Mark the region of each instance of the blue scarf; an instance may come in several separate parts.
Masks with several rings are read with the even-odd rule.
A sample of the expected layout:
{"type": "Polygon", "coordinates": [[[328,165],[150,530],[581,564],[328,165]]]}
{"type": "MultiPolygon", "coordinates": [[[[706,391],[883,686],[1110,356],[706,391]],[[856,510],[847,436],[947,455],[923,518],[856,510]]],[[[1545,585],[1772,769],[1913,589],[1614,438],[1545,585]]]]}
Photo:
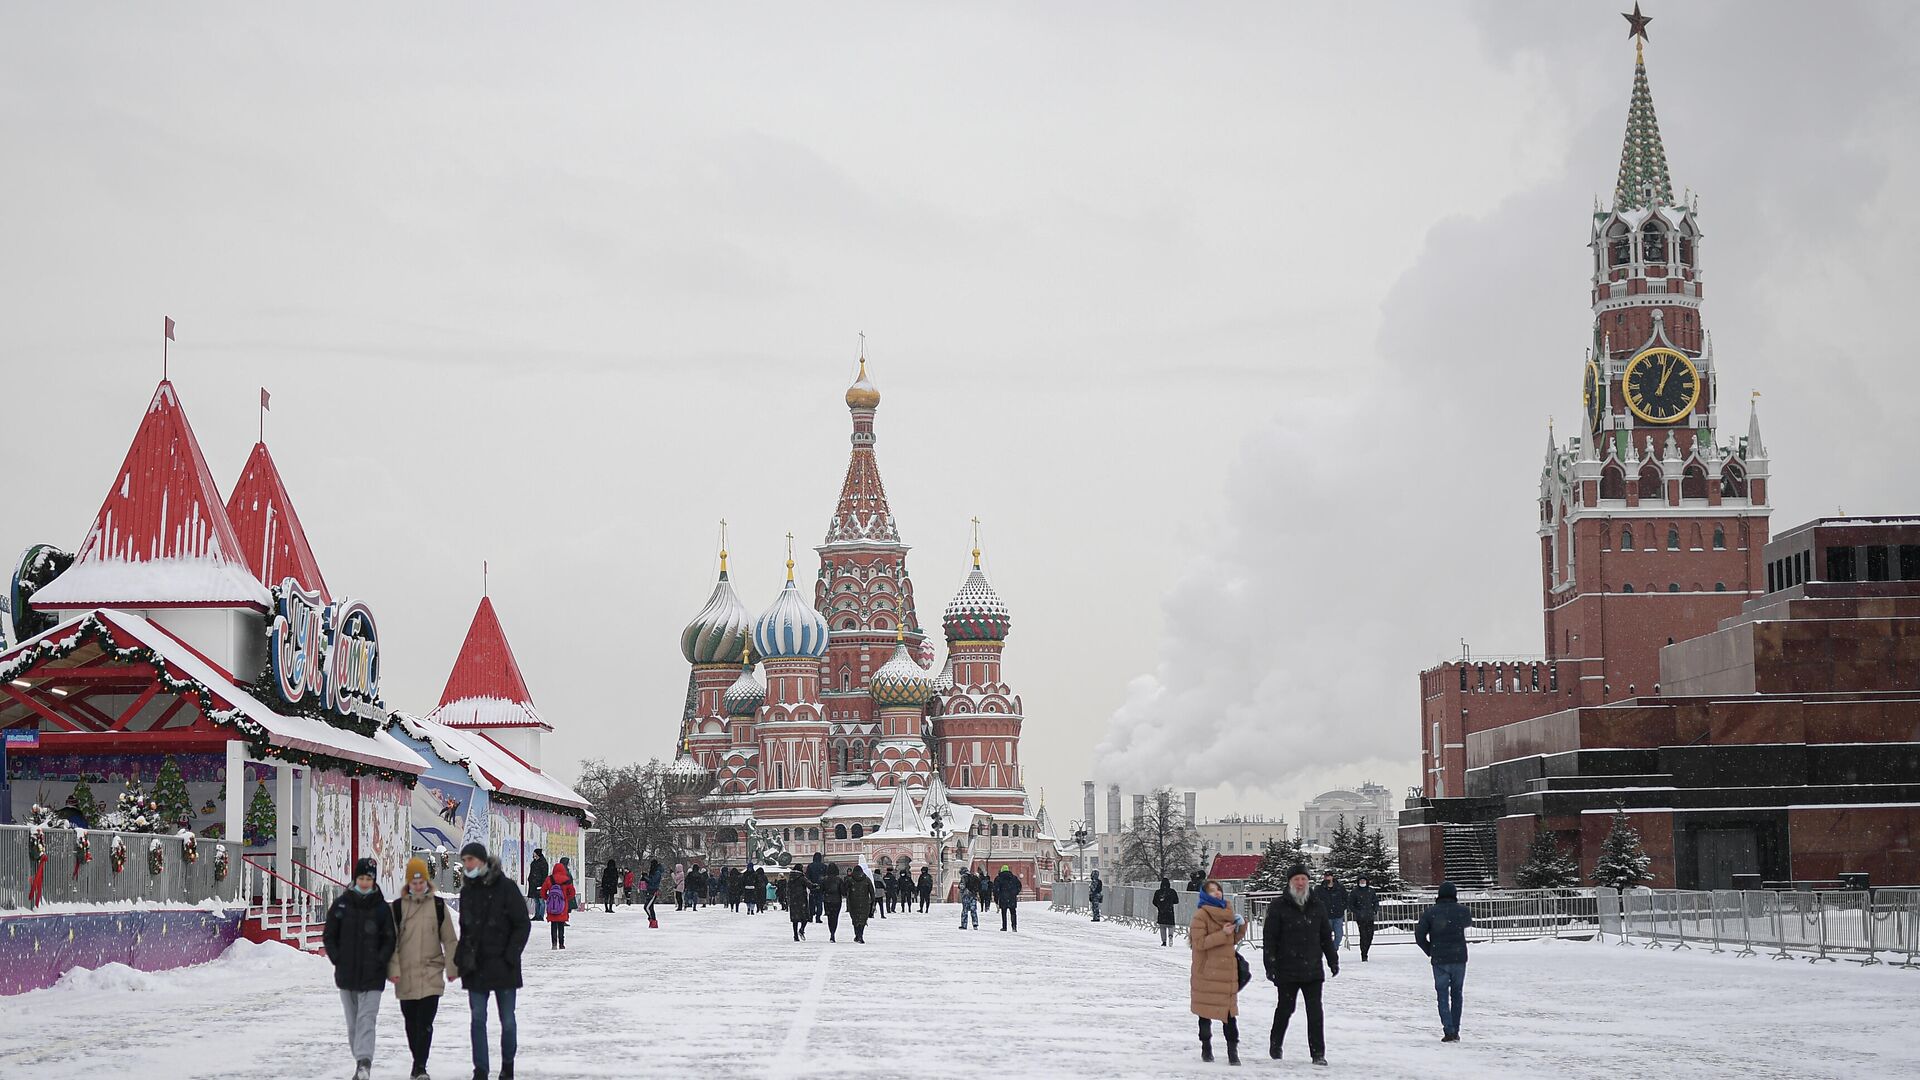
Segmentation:
{"type": "Polygon", "coordinates": [[[1198,902],[1197,907],[1213,906],[1225,910],[1229,907],[1223,898],[1217,898],[1207,892],[1203,891],[1198,894],[1198,902]]]}

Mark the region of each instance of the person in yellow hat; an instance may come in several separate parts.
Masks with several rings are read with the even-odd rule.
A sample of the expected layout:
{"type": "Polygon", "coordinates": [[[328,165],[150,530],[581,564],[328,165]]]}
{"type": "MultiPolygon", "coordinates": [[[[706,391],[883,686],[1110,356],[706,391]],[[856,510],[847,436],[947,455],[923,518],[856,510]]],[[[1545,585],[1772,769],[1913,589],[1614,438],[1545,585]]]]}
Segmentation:
{"type": "Polygon", "coordinates": [[[425,1079],[436,1011],[447,982],[459,978],[454,958],[457,942],[454,919],[448,917],[444,901],[433,889],[426,860],[417,856],[408,861],[401,898],[393,902],[393,919],[397,932],[397,943],[387,973],[397,992],[413,1059],[411,1077],[425,1079]]]}

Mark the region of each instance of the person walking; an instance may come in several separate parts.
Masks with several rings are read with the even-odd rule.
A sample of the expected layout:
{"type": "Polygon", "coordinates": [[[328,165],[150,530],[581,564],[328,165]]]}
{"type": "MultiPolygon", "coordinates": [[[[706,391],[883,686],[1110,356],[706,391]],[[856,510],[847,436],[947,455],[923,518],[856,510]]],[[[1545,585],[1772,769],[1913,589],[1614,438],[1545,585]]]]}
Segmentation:
{"type": "Polygon", "coordinates": [[[543,885],[550,872],[549,862],[541,848],[535,847],[533,851],[533,857],[529,865],[527,882],[528,896],[530,903],[530,912],[540,913],[544,907],[544,898],[543,885]]]}
{"type": "Polygon", "coordinates": [[[979,930],[979,876],[969,870],[963,872],[959,888],[961,908],[959,929],[966,930],[971,919],[972,929],[979,930]]]}
{"type": "Polygon", "coordinates": [[[787,903],[794,941],[800,941],[804,939],[807,926],[812,917],[812,898],[807,877],[804,872],[790,872],[787,876],[787,903]]]}
{"type": "Polygon", "coordinates": [[[1101,908],[1104,898],[1104,884],[1101,879],[1098,870],[1091,870],[1088,895],[1092,913],[1092,921],[1101,921],[1101,908]]]}
{"type": "Polygon", "coordinates": [[[622,900],[623,906],[633,906],[636,883],[636,872],[633,868],[629,868],[623,873],[622,884],[623,895],[622,900]]]}
{"type": "Polygon", "coordinates": [[[609,857],[602,872],[600,881],[601,897],[607,914],[613,913],[618,890],[621,884],[621,874],[614,859],[609,857]]]}
{"type": "Polygon", "coordinates": [[[459,978],[454,959],[457,943],[453,919],[449,919],[445,902],[433,890],[425,860],[416,856],[408,862],[403,894],[390,905],[396,932],[396,947],[389,963],[388,977],[396,989],[412,1059],[411,1078],[425,1080],[437,1010],[447,981],[459,978]]]}
{"type": "Polygon", "coordinates": [[[993,898],[993,882],[992,877],[984,866],[978,877],[980,884],[980,902],[982,910],[991,913],[993,898]]]}
{"type": "Polygon", "coordinates": [[[1443,1030],[1442,1042],[1458,1042],[1462,1010],[1464,981],[1468,959],[1466,932],[1473,924],[1472,914],[1465,905],[1458,903],[1456,886],[1448,880],[1439,886],[1436,902],[1422,913],[1415,930],[1415,942],[1429,958],[1432,967],[1438,1011],[1443,1030]]]}
{"type": "Polygon", "coordinates": [[[809,889],[812,921],[823,922],[824,899],[820,891],[824,878],[826,867],[823,854],[816,851],[812,856],[806,869],[806,876],[809,889]]]}
{"type": "Polygon", "coordinates": [[[1278,988],[1278,1001],[1270,1036],[1269,1055],[1281,1059],[1286,1030],[1298,998],[1305,998],[1312,1064],[1326,1066],[1322,993],[1325,977],[1338,975],[1339,962],[1324,904],[1316,891],[1309,889],[1307,869],[1298,863],[1289,869],[1287,889],[1269,904],[1263,937],[1264,962],[1267,976],[1278,988]],[[1327,966],[1324,973],[1321,966],[1323,957],[1327,966]]]}
{"type": "Polygon", "coordinates": [[[1160,882],[1160,888],[1151,896],[1151,901],[1157,912],[1156,923],[1163,947],[1170,947],[1176,923],[1175,911],[1180,902],[1180,894],[1171,887],[1169,878],[1163,877],[1160,882]]]}
{"type": "Polygon", "coordinates": [[[726,905],[731,911],[738,912],[741,900],[741,889],[742,885],[739,868],[728,867],[724,873],[723,878],[723,888],[726,905]]]}
{"type": "Polygon", "coordinates": [[[1323,871],[1323,882],[1314,889],[1326,911],[1335,949],[1341,948],[1344,937],[1344,923],[1349,896],[1345,887],[1338,883],[1332,870],[1323,871]]]}
{"type": "Polygon", "coordinates": [[[356,1064],[353,1080],[368,1080],[371,1071],[379,1007],[396,941],[392,915],[377,883],[378,868],[374,859],[364,857],[355,863],[352,884],[340,894],[328,908],[323,934],[324,950],[334,969],[334,978],[344,1009],[350,1048],[356,1064]]]}
{"type": "Polygon", "coordinates": [[[676,910],[684,910],[686,903],[686,869],[684,864],[676,862],[672,875],[676,910]]]}
{"type": "Polygon", "coordinates": [[[658,928],[657,913],[657,903],[663,880],[663,871],[659,860],[650,860],[647,873],[640,883],[643,898],[644,910],[648,920],[649,928],[658,928]]]}
{"type": "Polygon", "coordinates": [[[1197,869],[1191,873],[1187,883],[1185,891],[1190,892],[1197,893],[1201,892],[1204,878],[1203,872],[1197,869]]]}
{"type": "Polygon", "coordinates": [[[1240,987],[1238,944],[1246,935],[1246,917],[1232,913],[1219,882],[1207,881],[1200,893],[1188,934],[1192,955],[1190,975],[1190,1008],[1199,1019],[1198,1026],[1203,1061],[1214,1061],[1211,1038],[1213,1021],[1222,1021],[1229,1065],[1240,1066],[1238,1051],[1237,998],[1240,987]]]}
{"type": "Polygon", "coordinates": [[[898,897],[898,887],[893,867],[888,866],[884,871],[882,879],[883,899],[883,917],[894,910],[898,897]]]}
{"type": "Polygon", "coordinates": [[[475,1078],[486,1078],[489,1069],[487,1007],[490,996],[495,1002],[500,1024],[501,1080],[512,1080],[517,1037],[515,1010],[517,991],[522,985],[521,958],[530,935],[531,919],[514,883],[504,875],[499,861],[480,843],[469,843],[460,852],[464,877],[459,906],[459,941],[455,956],[460,980],[467,991],[471,1018],[470,1033],[475,1078]]]}
{"type": "Polygon", "coordinates": [[[861,865],[856,864],[850,871],[845,884],[845,906],[853,927],[855,943],[864,943],[864,930],[873,913],[875,902],[875,888],[872,880],[861,865]]]}
{"type": "Polygon", "coordinates": [[[701,864],[696,861],[690,865],[686,878],[687,904],[689,910],[697,912],[704,898],[707,875],[701,864]]]}
{"type": "Polygon", "coordinates": [[[923,865],[917,880],[917,890],[919,898],[919,913],[929,913],[934,884],[929,867],[923,865]]]}
{"type": "Polygon", "coordinates": [[[1017,907],[1022,887],[1020,879],[1011,872],[1010,866],[1003,864],[993,883],[993,896],[1001,911],[1002,931],[1008,931],[1010,920],[1013,933],[1018,931],[1017,907]]]}
{"type": "Polygon", "coordinates": [[[554,867],[544,888],[544,916],[550,928],[550,949],[565,949],[565,931],[569,921],[573,892],[571,877],[566,864],[562,863],[554,867]]]}
{"type": "Polygon", "coordinates": [[[838,865],[829,863],[822,877],[820,888],[825,919],[830,935],[830,941],[837,941],[837,928],[842,907],[845,897],[845,884],[838,865]]]}
{"type": "Polygon", "coordinates": [[[1356,887],[1348,895],[1348,911],[1356,925],[1361,960],[1366,963],[1375,932],[1375,924],[1379,903],[1378,893],[1371,887],[1368,875],[1362,874],[1358,876],[1356,887]]]}

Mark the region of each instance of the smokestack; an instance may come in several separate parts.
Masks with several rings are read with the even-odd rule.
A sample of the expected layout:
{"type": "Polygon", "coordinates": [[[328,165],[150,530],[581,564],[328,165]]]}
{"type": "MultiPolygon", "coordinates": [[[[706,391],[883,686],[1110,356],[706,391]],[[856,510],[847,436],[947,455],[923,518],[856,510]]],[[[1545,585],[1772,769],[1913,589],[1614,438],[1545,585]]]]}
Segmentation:
{"type": "Polygon", "coordinates": [[[1121,812],[1121,791],[1118,784],[1110,784],[1108,790],[1108,833],[1113,834],[1118,834],[1122,832],[1121,812]]]}
{"type": "Polygon", "coordinates": [[[1132,820],[1137,822],[1146,816],[1146,796],[1143,794],[1135,794],[1133,797],[1133,815],[1132,820]]]}
{"type": "Polygon", "coordinates": [[[1084,806],[1083,819],[1089,832],[1098,833],[1095,816],[1096,804],[1096,785],[1094,781],[1088,780],[1083,782],[1083,798],[1084,806]]]}
{"type": "Polygon", "coordinates": [[[1185,796],[1185,805],[1186,823],[1189,827],[1197,825],[1197,791],[1186,791],[1185,796]]]}

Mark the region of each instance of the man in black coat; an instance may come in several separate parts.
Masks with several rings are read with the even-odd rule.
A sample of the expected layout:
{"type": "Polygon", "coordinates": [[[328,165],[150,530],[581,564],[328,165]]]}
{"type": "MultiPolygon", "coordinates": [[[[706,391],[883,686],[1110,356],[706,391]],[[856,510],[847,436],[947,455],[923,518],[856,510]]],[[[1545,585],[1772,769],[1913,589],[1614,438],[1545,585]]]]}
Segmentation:
{"type": "Polygon", "coordinates": [[[897,879],[893,867],[888,867],[884,872],[882,878],[883,902],[883,918],[887,912],[894,911],[899,895],[897,879]]]}
{"type": "Polygon", "coordinates": [[[1187,892],[1197,893],[1201,891],[1204,883],[1204,877],[1203,872],[1199,870],[1195,870],[1190,875],[1186,889],[1187,892]]]}
{"type": "Polygon", "coordinates": [[[1438,890],[1436,903],[1424,911],[1415,929],[1416,944],[1429,956],[1433,971],[1438,1009],[1443,1028],[1442,1042],[1459,1042],[1459,1029],[1468,952],[1465,931],[1473,925],[1473,917],[1467,908],[1457,902],[1457,888],[1452,882],[1443,882],[1438,890]]]}
{"type": "MultiPolygon", "coordinates": [[[[1092,870],[1090,877],[1088,895],[1092,913],[1092,921],[1101,921],[1101,908],[1104,898],[1104,884],[1100,878],[1098,870],[1092,870]]],[[[1163,878],[1163,886],[1166,884],[1163,878]]]]}
{"type": "Polygon", "coordinates": [[[377,884],[378,866],[372,858],[362,858],[355,864],[353,884],[339,895],[328,909],[323,937],[326,954],[331,962],[345,1013],[351,1049],[356,1062],[355,1080],[365,1080],[370,1074],[379,1008],[397,938],[392,912],[377,884]]]}
{"type": "Polygon", "coordinates": [[[1010,919],[1012,932],[1018,931],[1017,906],[1022,888],[1021,880],[1011,872],[1010,866],[1003,864],[999,873],[994,880],[992,890],[995,902],[1000,907],[1002,918],[1002,931],[1008,931],[1010,919]]]}
{"type": "Polygon", "coordinates": [[[501,865],[480,843],[468,843],[461,851],[464,880],[458,909],[460,937],[455,954],[456,967],[468,993],[471,1018],[471,1043],[476,1076],[486,1076],[488,1068],[487,1004],[490,995],[495,999],[501,1028],[501,1080],[511,1080],[517,1043],[515,1004],[518,990],[522,985],[521,956],[530,935],[531,918],[515,884],[504,875],[501,865]]]}
{"type": "Polygon", "coordinates": [[[1379,902],[1378,894],[1371,886],[1367,875],[1361,874],[1356,887],[1348,894],[1348,911],[1357,926],[1361,961],[1366,962],[1375,931],[1375,923],[1379,902]]]}
{"type": "Polygon", "coordinates": [[[544,912],[544,899],[539,890],[550,874],[550,865],[541,848],[534,848],[532,861],[529,866],[529,876],[527,884],[528,897],[533,906],[530,910],[530,919],[533,911],[544,912]]]}
{"type": "Polygon", "coordinates": [[[1327,913],[1335,949],[1341,948],[1344,937],[1344,925],[1349,897],[1346,888],[1337,881],[1332,871],[1323,872],[1323,882],[1312,890],[1319,898],[1327,913]]]}
{"type": "Polygon", "coordinates": [[[1310,1051],[1314,1065],[1326,1065],[1321,991],[1326,977],[1338,975],[1339,960],[1326,910],[1317,892],[1309,890],[1307,868],[1297,864],[1289,869],[1287,890],[1268,905],[1263,938],[1265,973],[1278,989],[1278,1000],[1270,1040],[1270,1057],[1280,1059],[1286,1030],[1298,997],[1305,997],[1310,1051]],[[1323,975],[1321,962],[1324,957],[1326,969],[1323,975]]]}
{"type": "Polygon", "coordinates": [[[810,891],[811,915],[814,922],[822,922],[824,911],[824,897],[820,890],[824,880],[826,868],[823,854],[815,851],[805,871],[810,891]]]}
{"type": "Polygon", "coordinates": [[[930,903],[934,885],[929,868],[923,865],[917,880],[917,889],[919,897],[921,913],[927,913],[930,909],[930,903]]]}

